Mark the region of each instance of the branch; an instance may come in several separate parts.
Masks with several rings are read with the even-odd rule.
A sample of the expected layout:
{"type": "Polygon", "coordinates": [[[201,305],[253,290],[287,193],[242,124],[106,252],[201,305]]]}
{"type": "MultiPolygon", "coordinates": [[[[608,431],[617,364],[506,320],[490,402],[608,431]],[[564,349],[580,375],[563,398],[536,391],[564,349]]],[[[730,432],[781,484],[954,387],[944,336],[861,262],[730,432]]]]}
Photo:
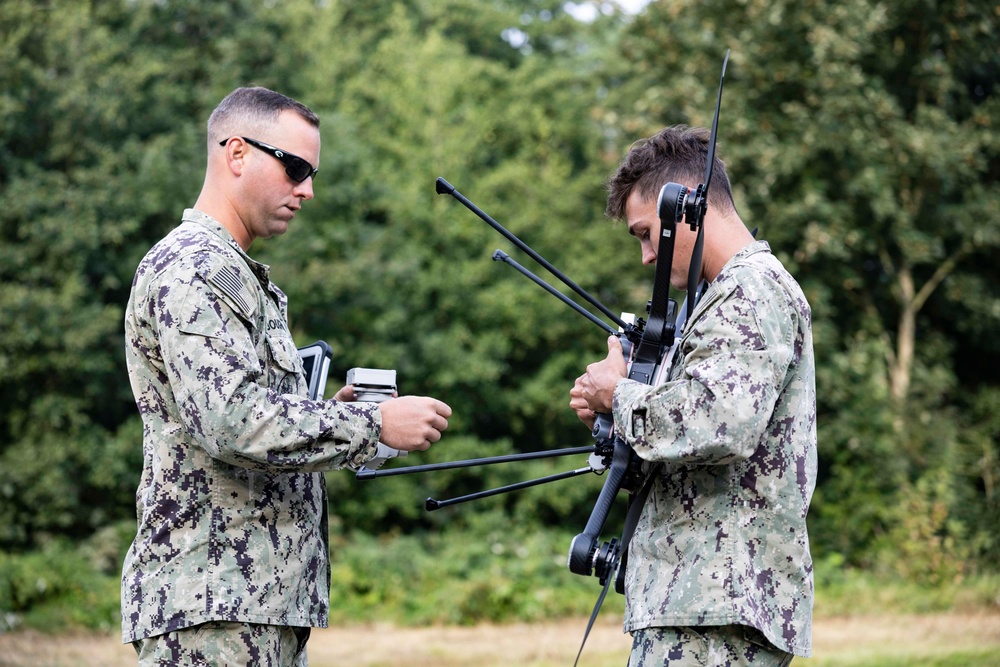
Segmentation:
{"type": "Polygon", "coordinates": [[[972,243],[967,240],[959,249],[939,265],[937,269],[931,277],[921,288],[913,298],[912,301],[914,312],[918,312],[932,293],[954,269],[960,259],[971,251],[972,243]]]}

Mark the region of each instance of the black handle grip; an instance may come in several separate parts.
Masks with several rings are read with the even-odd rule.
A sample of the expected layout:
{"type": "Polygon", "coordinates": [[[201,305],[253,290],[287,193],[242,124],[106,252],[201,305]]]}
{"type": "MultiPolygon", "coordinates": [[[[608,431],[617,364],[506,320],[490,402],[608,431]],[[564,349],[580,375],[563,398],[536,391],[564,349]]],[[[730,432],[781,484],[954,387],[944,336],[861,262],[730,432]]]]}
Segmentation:
{"type": "Polygon", "coordinates": [[[594,555],[599,537],[609,514],[613,503],[619,492],[634,453],[630,446],[618,437],[614,442],[614,448],[607,478],[583,532],[574,537],[569,549],[568,565],[571,572],[586,576],[592,575],[594,555]]]}

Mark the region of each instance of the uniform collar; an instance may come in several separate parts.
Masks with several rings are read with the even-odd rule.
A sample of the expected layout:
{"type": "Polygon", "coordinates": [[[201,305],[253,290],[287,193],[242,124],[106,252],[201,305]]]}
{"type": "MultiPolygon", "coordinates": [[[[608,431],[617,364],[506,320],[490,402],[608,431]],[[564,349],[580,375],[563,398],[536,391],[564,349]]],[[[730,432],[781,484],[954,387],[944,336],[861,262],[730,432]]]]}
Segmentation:
{"type": "Polygon", "coordinates": [[[269,282],[270,267],[253,259],[241,248],[232,235],[222,224],[206,213],[190,208],[184,211],[182,221],[196,224],[213,234],[232,248],[246,261],[248,265],[265,283],[269,282]]]}
{"type": "Polygon", "coordinates": [[[763,252],[770,252],[770,248],[767,241],[759,240],[751,243],[744,247],[731,258],[730,261],[745,259],[749,256],[763,252]]]}

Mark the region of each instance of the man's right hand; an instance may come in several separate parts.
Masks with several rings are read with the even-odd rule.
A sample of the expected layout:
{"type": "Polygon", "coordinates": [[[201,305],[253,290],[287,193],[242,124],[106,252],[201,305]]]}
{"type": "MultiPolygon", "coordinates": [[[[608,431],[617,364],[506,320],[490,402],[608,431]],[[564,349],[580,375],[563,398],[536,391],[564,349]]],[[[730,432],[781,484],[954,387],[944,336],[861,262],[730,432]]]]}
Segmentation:
{"type": "Polygon", "coordinates": [[[586,425],[588,429],[593,430],[596,420],[596,413],[590,409],[586,399],[583,396],[582,379],[586,376],[581,376],[576,382],[570,392],[571,400],[569,405],[576,413],[578,418],[586,425]]]}
{"type": "Polygon", "coordinates": [[[404,451],[420,451],[427,450],[431,444],[440,440],[441,434],[448,426],[448,418],[452,413],[451,408],[446,404],[434,398],[418,396],[404,396],[387,400],[379,404],[382,420],[382,428],[379,440],[386,445],[404,451]]]}

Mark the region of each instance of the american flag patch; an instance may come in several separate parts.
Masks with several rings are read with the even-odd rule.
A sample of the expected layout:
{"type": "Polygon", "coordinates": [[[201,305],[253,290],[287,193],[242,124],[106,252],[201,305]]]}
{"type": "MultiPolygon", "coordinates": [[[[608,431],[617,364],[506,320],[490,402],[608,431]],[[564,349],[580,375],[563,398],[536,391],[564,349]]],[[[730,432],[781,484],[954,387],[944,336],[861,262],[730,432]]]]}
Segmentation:
{"type": "Polygon", "coordinates": [[[243,314],[248,315],[252,314],[255,309],[254,299],[245,285],[239,278],[238,274],[229,265],[223,265],[210,274],[208,279],[235,303],[243,314]]]}

